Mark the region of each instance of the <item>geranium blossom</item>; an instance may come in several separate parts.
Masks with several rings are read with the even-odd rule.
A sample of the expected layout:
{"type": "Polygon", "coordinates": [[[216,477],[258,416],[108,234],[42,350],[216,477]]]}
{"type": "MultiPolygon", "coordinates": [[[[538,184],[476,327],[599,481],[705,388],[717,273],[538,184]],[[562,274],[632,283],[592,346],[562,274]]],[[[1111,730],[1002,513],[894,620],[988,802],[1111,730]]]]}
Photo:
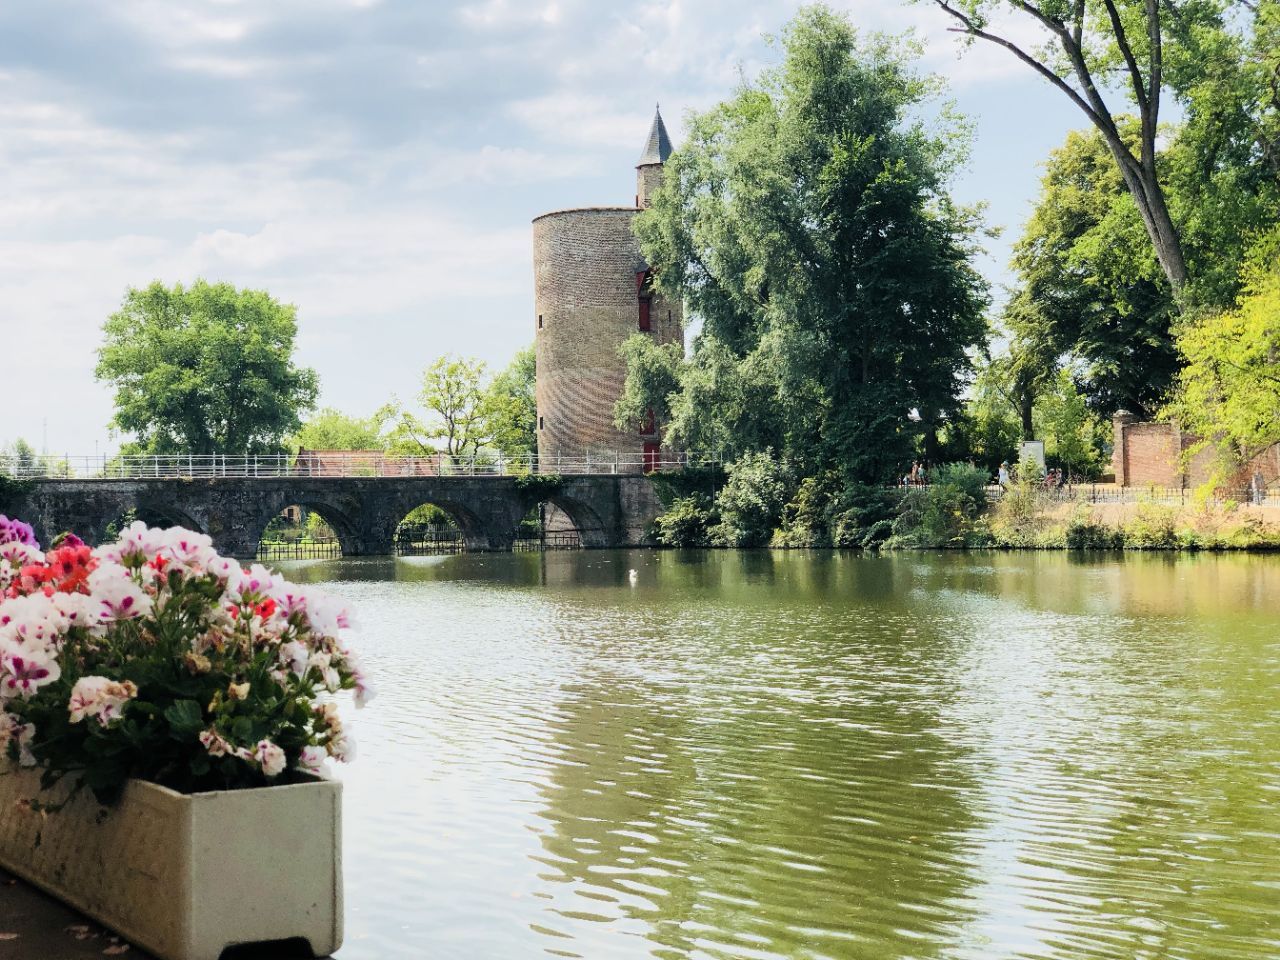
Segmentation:
{"type": "Polygon", "coordinates": [[[363,669],[339,638],[354,622],[346,606],[312,587],[295,585],[258,563],[247,568],[216,553],[207,535],[176,528],[162,532],[134,522],[117,541],[91,550],[74,537],[63,536],[46,555],[28,538],[28,528],[5,519],[8,540],[0,543],[0,748],[14,761],[43,764],[51,774],[93,777],[93,789],[106,803],[131,775],[187,790],[262,786],[291,768],[323,777],[326,757],[352,760],[355,743],[344,729],[336,703],[317,699],[350,688],[361,705],[373,696],[363,669]],[[281,709],[280,704],[300,704],[302,709],[281,709]],[[56,732],[42,740],[37,731],[56,732]]]}
{"type": "Polygon", "coordinates": [[[28,697],[40,688],[57,680],[61,674],[61,667],[53,657],[42,651],[30,650],[6,650],[0,653],[0,698],[28,697]]]}
{"type": "Polygon", "coordinates": [[[39,545],[36,539],[33,528],[27,523],[0,514],[0,544],[18,543],[34,547],[38,549],[39,545]]]}
{"type": "Polygon", "coordinates": [[[136,619],[150,613],[153,604],[151,596],[134,581],[126,567],[110,562],[104,562],[88,577],[91,596],[97,601],[96,608],[100,620],[104,622],[136,619]]]}
{"type": "Polygon", "coordinates": [[[72,690],[69,705],[70,719],[74,724],[88,717],[95,717],[101,726],[105,726],[121,716],[123,706],[138,695],[137,687],[130,681],[117,682],[102,676],[90,676],[79,679],[72,690]]]}
{"type": "Polygon", "coordinates": [[[278,776],[286,768],[286,756],[283,750],[277,745],[268,740],[264,739],[257,744],[252,755],[253,759],[260,764],[264,775],[268,777],[278,776]]]}
{"type": "Polygon", "coordinates": [[[315,746],[306,746],[300,751],[297,764],[297,769],[305,773],[320,777],[327,777],[327,771],[325,763],[327,752],[323,747],[315,746]]]}

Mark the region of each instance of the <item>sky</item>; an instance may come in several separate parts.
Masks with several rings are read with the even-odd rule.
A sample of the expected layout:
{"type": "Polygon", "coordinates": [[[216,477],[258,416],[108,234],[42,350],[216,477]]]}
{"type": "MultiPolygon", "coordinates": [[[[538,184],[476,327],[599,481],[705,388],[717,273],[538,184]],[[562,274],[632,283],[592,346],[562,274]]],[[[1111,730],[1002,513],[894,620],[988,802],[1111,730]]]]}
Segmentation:
{"type": "MultiPolygon", "coordinates": [[[[764,37],[779,30],[799,5],[781,0],[478,0],[451,3],[434,0],[113,0],[110,4],[45,0],[0,5],[0,349],[8,401],[0,414],[0,446],[20,436],[53,454],[104,455],[121,441],[110,433],[111,391],[92,376],[103,323],[129,287],[207,279],[267,290],[299,311],[298,361],[319,371],[322,405],[365,416],[392,398],[412,400],[424,368],[444,353],[475,357],[499,368],[534,337],[531,218],[560,207],[632,202],[634,169],[658,101],[678,150],[687,112],[707,109],[778,58],[764,37]]],[[[925,45],[924,67],[949,79],[952,99],[976,126],[972,159],[953,185],[958,201],[988,203],[988,223],[1002,230],[979,264],[997,291],[1008,281],[1008,251],[1030,211],[1046,155],[1085,120],[1064,98],[1002,50],[981,44],[964,51],[935,6],[894,0],[836,0],[861,30],[912,31],[925,45]]]]}

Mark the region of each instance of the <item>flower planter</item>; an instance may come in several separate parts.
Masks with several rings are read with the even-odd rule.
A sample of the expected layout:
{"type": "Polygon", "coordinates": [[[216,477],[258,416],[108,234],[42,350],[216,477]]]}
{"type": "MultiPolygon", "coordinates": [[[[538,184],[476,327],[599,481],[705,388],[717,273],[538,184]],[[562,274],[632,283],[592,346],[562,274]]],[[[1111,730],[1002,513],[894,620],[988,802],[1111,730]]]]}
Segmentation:
{"type": "Polygon", "coordinates": [[[86,790],[58,813],[39,813],[22,801],[58,802],[67,792],[63,786],[41,795],[38,771],[0,768],[0,865],[92,917],[164,960],[216,960],[228,945],[304,939],[317,957],[338,949],[342,938],[340,782],[320,780],[287,786],[185,795],[151,783],[131,779],[116,807],[102,808],[86,790]]]}

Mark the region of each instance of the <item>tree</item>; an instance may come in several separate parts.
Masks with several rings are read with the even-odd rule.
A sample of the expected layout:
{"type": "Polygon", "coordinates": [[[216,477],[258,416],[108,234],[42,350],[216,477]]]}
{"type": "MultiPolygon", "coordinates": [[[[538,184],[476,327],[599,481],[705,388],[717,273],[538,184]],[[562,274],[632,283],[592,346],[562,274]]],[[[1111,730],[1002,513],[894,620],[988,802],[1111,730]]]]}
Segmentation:
{"type": "Polygon", "coordinates": [[[494,446],[507,458],[531,457],[537,450],[536,359],[535,347],[531,345],[517,352],[509,366],[496,376],[488,388],[486,402],[494,446]]]}
{"type": "MultiPolygon", "coordinates": [[[[667,163],[662,187],[636,223],[643,250],[665,295],[682,298],[704,323],[691,358],[679,371],[680,391],[667,397],[638,394],[645,407],[670,406],[669,445],[692,446],[706,440],[737,453],[772,447],[810,473],[828,464],[865,481],[888,479],[920,437],[960,406],[961,379],[971,364],[966,350],[983,338],[984,285],[970,264],[975,217],[949,201],[946,180],[963,153],[963,139],[953,130],[936,135],[912,116],[938,91],[936,82],[917,76],[910,63],[918,50],[898,40],[858,38],[847,19],[818,6],[802,10],[781,35],[782,64],[713,109],[692,119],[687,143],[667,163]]],[[[626,395],[645,372],[636,366],[626,395]]]]}
{"type": "Polygon", "coordinates": [[[333,408],[322,408],[306,421],[292,439],[291,446],[295,449],[357,451],[385,450],[389,442],[384,432],[388,422],[395,414],[394,408],[388,405],[376,411],[370,418],[359,418],[348,416],[333,408]]]}
{"type": "Polygon", "coordinates": [[[483,362],[447,356],[434,362],[423,374],[423,386],[418,398],[429,415],[424,421],[407,410],[402,411],[392,437],[392,448],[400,452],[427,454],[442,450],[452,458],[474,456],[494,440],[488,395],[484,383],[486,366],[483,362]]]}
{"type": "Polygon", "coordinates": [[[210,284],[200,279],[188,288],[178,284],[168,288],[158,281],[143,289],[128,289],[121,307],[104,324],[105,340],[99,350],[96,376],[115,387],[115,412],[111,425],[136,437],[127,452],[156,454],[273,453],[282,450],[285,438],[300,427],[300,414],[313,408],[319,385],[315,371],[295,365],[296,308],[278,302],[264,291],[239,290],[227,283],[210,284]]]}
{"type": "Polygon", "coordinates": [[[1184,89],[1194,81],[1197,47],[1226,34],[1224,15],[1229,0],[1205,0],[1176,6],[1156,0],[954,0],[932,0],[960,24],[958,32],[1002,46],[1059,90],[1083,112],[1099,133],[1133,201],[1163,273],[1176,293],[1189,279],[1180,233],[1172,218],[1157,164],[1157,142],[1161,104],[1169,78],[1184,89]],[[991,26],[992,16],[1007,11],[1033,22],[1049,41],[1042,50],[1026,49],[991,26]],[[1138,117],[1137,138],[1126,137],[1121,117],[1107,102],[1107,85],[1118,74],[1138,117]]]}
{"type": "Polygon", "coordinates": [[[1005,316],[1017,359],[1025,360],[1034,379],[1054,372],[1064,356],[1079,361],[1083,389],[1092,407],[1105,417],[1122,408],[1140,415],[1152,414],[1162,401],[1179,367],[1170,329],[1176,310],[1173,295],[1146,241],[1134,202],[1109,158],[1103,139],[1093,132],[1072,132],[1049,158],[1034,211],[1014,249],[1013,267],[1019,282],[1005,316]]]}
{"type": "Polygon", "coordinates": [[[1196,319],[1181,330],[1177,344],[1186,364],[1178,379],[1177,391],[1165,413],[1179,421],[1184,430],[1200,438],[1198,449],[1213,444],[1228,471],[1244,463],[1280,440],[1280,228],[1259,243],[1246,270],[1245,288],[1236,308],[1196,319]]]}
{"type": "Polygon", "coordinates": [[[1110,430],[1097,414],[1090,410],[1078,390],[1069,370],[1061,369],[1046,385],[1037,400],[1033,413],[1036,435],[1045,442],[1045,454],[1050,466],[1062,467],[1069,476],[1093,478],[1099,473],[1110,438],[1110,430]]]}

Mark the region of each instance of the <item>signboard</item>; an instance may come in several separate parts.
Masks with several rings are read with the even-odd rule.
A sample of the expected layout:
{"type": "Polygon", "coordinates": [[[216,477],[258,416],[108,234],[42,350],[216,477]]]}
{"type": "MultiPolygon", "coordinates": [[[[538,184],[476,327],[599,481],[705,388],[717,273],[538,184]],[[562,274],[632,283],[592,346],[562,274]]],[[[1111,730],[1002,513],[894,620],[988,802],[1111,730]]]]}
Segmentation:
{"type": "Polygon", "coordinates": [[[1046,466],[1043,441],[1036,441],[1021,441],[1019,448],[1019,463],[1030,460],[1036,464],[1042,477],[1046,472],[1046,466]]]}

